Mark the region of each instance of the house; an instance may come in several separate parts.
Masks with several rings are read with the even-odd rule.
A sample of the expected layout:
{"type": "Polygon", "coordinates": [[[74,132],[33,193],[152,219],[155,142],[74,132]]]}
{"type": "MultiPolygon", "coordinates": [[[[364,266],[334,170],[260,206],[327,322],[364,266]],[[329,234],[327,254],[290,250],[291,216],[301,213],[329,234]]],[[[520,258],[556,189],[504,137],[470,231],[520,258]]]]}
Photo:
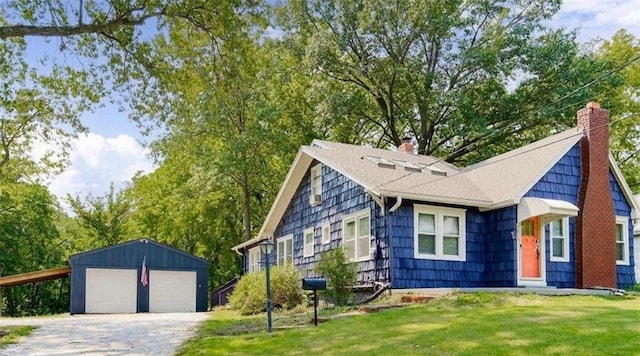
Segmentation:
{"type": "Polygon", "coordinates": [[[262,226],[258,236],[233,248],[244,256],[245,272],[260,269],[259,242],[271,238],[276,244],[275,259],[277,264],[291,263],[308,275],[314,275],[313,268],[323,251],[343,247],[352,261],[357,262],[359,285],[379,281],[390,283],[392,288],[481,287],[507,287],[530,286],[563,288],[626,287],[635,284],[633,222],[638,208],[631,192],[609,151],[608,141],[609,112],[590,102],[584,109],[579,110],[577,127],[462,169],[428,156],[416,155],[411,142],[405,142],[394,151],[316,140],[300,149],[262,226]]]}
{"type": "Polygon", "coordinates": [[[147,239],[140,239],[73,255],[69,259],[71,270],[71,297],[70,314],[93,313],[177,312],[202,312],[207,310],[208,262],[200,258],[147,239]]]}

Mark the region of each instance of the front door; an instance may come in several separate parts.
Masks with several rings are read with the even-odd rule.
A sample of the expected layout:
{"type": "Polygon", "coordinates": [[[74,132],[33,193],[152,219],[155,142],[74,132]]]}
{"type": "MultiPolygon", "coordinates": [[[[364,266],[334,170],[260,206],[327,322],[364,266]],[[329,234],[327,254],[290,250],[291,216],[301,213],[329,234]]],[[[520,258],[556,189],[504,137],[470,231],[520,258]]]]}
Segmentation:
{"type": "Polygon", "coordinates": [[[521,264],[522,278],[540,278],[540,255],[539,232],[539,222],[537,216],[526,220],[521,223],[521,264]]]}

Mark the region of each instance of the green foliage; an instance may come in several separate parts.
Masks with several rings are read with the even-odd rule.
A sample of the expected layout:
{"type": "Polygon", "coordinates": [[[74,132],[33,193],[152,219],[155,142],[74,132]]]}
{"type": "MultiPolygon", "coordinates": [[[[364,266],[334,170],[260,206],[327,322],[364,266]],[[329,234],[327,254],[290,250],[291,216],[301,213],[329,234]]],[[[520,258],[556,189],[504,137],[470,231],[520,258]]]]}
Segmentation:
{"type": "Polygon", "coordinates": [[[356,280],[357,271],[355,263],[350,262],[342,248],[336,248],[326,252],[321,255],[320,259],[316,264],[314,270],[322,276],[327,279],[328,287],[324,294],[332,300],[338,305],[344,305],[348,303],[352,293],[350,288],[355,284],[356,280]]]}
{"type": "MultiPolygon", "coordinates": [[[[245,274],[239,281],[229,299],[230,308],[237,310],[243,315],[255,314],[263,311],[266,306],[266,274],[264,271],[245,274]]],[[[301,287],[300,276],[297,270],[290,264],[285,266],[273,266],[270,270],[272,305],[276,306],[280,306],[285,309],[291,309],[301,304],[304,300],[301,287]]]]}
{"type": "Polygon", "coordinates": [[[79,197],[68,196],[67,201],[70,205],[78,223],[83,227],[88,244],[85,249],[94,249],[116,244],[133,238],[129,231],[129,218],[132,208],[132,204],[125,196],[123,191],[116,191],[112,182],[109,190],[104,197],[97,197],[87,196],[83,202],[79,197]]]}
{"type": "Polygon", "coordinates": [[[572,95],[565,96],[581,85],[590,82],[608,67],[579,52],[573,33],[544,28],[545,22],[558,11],[560,4],[558,0],[526,2],[511,0],[493,1],[389,1],[379,0],[360,2],[341,0],[328,2],[292,0],[279,9],[279,23],[285,30],[284,40],[302,57],[313,84],[308,93],[315,115],[324,126],[328,137],[348,142],[360,139],[377,147],[397,146],[404,134],[411,134],[417,139],[420,153],[439,156],[450,162],[471,163],[549,135],[549,125],[557,130],[575,125],[575,111],[614,79],[609,77],[572,95]]]}
{"type": "MultiPolygon", "coordinates": [[[[66,243],[59,235],[55,222],[58,214],[54,200],[45,187],[36,184],[14,183],[0,183],[0,276],[12,275],[68,265],[65,254],[66,243]]],[[[68,308],[68,280],[64,279],[56,281],[46,282],[29,285],[3,288],[3,296],[5,300],[3,314],[15,316],[65,312],[68,308]]]]}

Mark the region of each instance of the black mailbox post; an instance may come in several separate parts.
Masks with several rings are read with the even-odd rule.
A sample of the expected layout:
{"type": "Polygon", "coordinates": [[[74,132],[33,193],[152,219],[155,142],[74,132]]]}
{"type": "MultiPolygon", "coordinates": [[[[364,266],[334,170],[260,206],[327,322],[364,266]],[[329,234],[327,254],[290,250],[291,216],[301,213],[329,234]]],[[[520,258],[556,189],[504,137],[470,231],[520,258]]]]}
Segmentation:
{"type": "Polygon", "coordinates": [[[314,294],[314,325],[317,326],[317,290],[327,290],[326,278],[302,278],[302,286],[303,290],[312,290],[314,294]]]}

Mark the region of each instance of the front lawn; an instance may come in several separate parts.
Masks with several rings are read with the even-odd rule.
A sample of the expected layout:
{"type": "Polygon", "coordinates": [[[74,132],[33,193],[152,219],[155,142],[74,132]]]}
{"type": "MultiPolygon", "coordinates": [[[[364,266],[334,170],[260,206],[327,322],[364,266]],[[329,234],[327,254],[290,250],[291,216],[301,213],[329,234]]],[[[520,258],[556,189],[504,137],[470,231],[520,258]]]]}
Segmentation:
{"type": "Polygon", "coordinates": [[[10,344],[16,343],[20,337],[30,335],[33,329],[31,326],[0,326],[0,348],[10,344]]]}
{"type": "Polygon", "coordinates": [[[467,354],[472,355],[555,354],[568,355],[638,354],[640,347],[640,299],[636,297],[558,296],[486,294],[461,294],[457,296],[444,297],[426,304],[379,312],[333,319],[316,327],[280,328],[287,320],[276,317],[276,329],[270,336],[266,332],[266,319],[264,315],[256,317],[240,317],[229,311],[217,311],[200,329],[197,336],[186,344],[179,353],[184,355],[241,354],[281,355],[286,354],[377,354],[381,355],[404,354],[428,354],[432,355],[467,354]]]}

